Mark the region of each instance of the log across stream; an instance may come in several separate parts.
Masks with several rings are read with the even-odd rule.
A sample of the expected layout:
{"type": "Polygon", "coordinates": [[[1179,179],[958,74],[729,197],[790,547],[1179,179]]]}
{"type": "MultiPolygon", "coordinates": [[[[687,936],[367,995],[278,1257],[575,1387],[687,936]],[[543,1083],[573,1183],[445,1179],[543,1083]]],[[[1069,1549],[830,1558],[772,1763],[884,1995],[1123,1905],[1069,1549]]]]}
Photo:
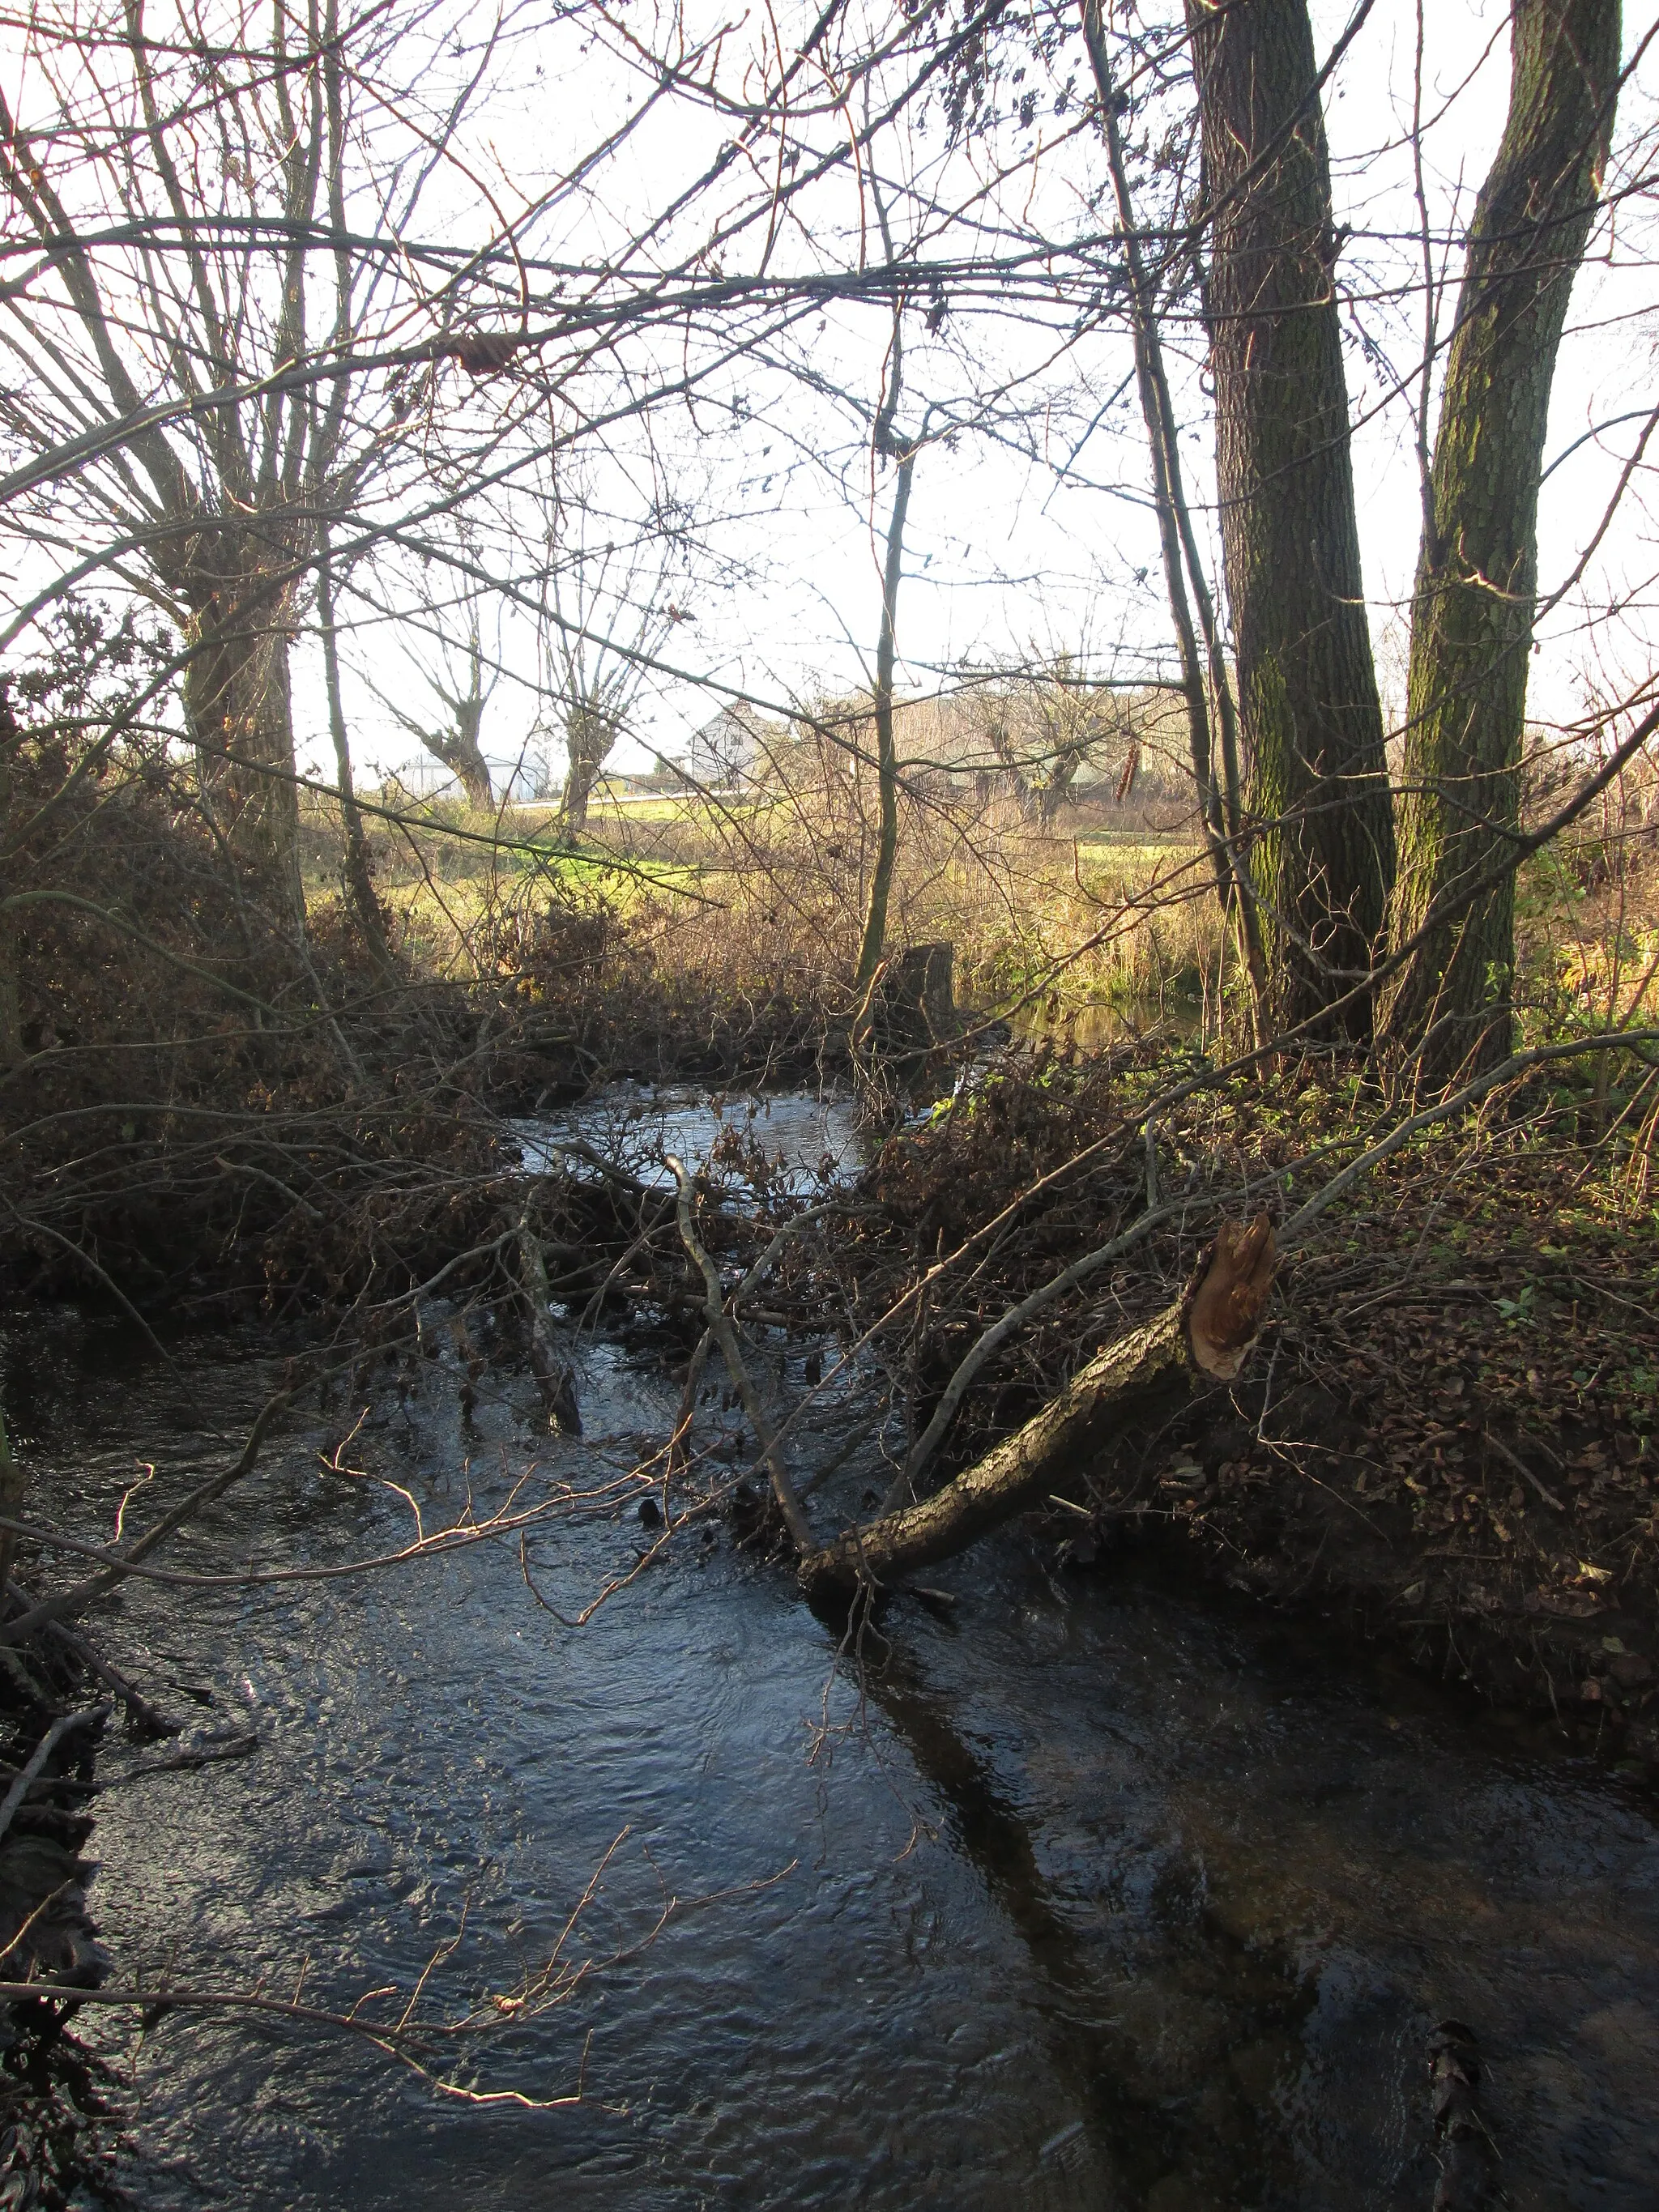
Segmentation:
{"type": "MultiPolygon", "coordinates": [[[[292,1990],[333,2006],[422,1976],[457,2000],[511,1986],[521,1960],[544,1952],[624,1828],[580,1937],[602,1957],[649,1935],[666,1896],[705,1900],[556,2008],[479,2045],[466,2080],[553,2109],[441,2098],[376,2052],[337,2039],[180,2013],[144,2030],[121,2013],[83,2014],[76,2030],[127,2086],[125,2187],[139,2207],[595,2207],[1147,2208],[1425,2208],[1435,2191],[1426,2052],[1437,2021],[1468,2021],[1486,2057],[1483,2103],[1512,2207],[1649,2207],[1659,2195],[1659,1839],[1649,1802],[1626,1784],[1329,1643],[1133,1573],[1066,1575],[1018,1528],[929,1572],[957,1598],[945,1618],[901,1600],[866,1636],[862,1680],[784,1572],[736,1549],[726,1529],[674,1547],[579,1630],[562,1626],[645,1546],[633,1506],[404,1572],[253,1593],[128,1586],[104,1640],[203,1736],[254,1731],[252,1755],[137,1778],[102,1801],[94,1902],[118,1975],[292,1990]]],[[[274,1363],[254,1340],[173,1345],[174,1374],[122,1328],[64,1313],[11,1352],[40,1480],[112,1509],[143,1451],[161,1504],[260,1402],[274,1363]]],[[[396,1478],[434,1516],[453,1511],[463,1480],[488,1505],[538,1449],[547,1468],[598,1486],[672,1421],[678,1393],[647,1344],[598,1337],[578,1351],[583,1435],[531,1443],[538,1402],[529,1375],[464,1416],[447,1353],[380,1390],[346,1462],[396,1478]]],[[[307,1413],[179,1554],[193,1570],[358,1558],[403,1536],[408,1509],[378,1486],[316,1473],[341,1424],[307,1413]]],[[[852,1395],[791,1445],[801,1475],[856,1422],[852,1395]]]]}

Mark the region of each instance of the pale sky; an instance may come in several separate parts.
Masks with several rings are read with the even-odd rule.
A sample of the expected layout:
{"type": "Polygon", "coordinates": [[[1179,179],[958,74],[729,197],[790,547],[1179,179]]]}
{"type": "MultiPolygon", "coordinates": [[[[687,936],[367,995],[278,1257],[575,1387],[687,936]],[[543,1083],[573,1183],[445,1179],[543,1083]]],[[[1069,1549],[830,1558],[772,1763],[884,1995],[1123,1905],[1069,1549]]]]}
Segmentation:
{"type": "MultiPolygon", "coordinates": [[[[1126,336],[1111,329],[1060,354],[1041,312],[1013,316],[985,300],[955,302],[937,339],[908,313],[901,434],[954,421],[954,442],[926,444],[916,462],[900,612],[901,684],[927,691],[965,665],[1067,651],[1099,676],[1170,672],[1170,642],[1126,336]]],[[[872,471],[866,442],[891,331],[886,307],[842,303],[799,325],[777,356],[731,362],[692,406],[676,401],[604,443],[555,453],[567,489],[577,463],[602,504],[639,514],[649,496],[678,498],[705,514],[706,560],[656,594],[684,614],[660,647],[674,667],[775,703],[866,683],[879,615],[881,540],[893,491],[890,465],[872,471]]],[[[1365,580],[1386,693],[1396,683],[1420,511],[1410,377],[1422,349],[1421,251],[1409,148],[1416,0],[1378,0],[1326,93],[1338,218],[1353,233],[1340,264],[1365,580]]],[[[628,51],[674,21],[668,0],[606,16],[520,16],[504,63],[430,186],[416,230],[464,243],[480,235],[487,204],[514,213],[640,108],[654,81],[628,51]]],[[[1570,574],[1595,532],[1655,394],[1654,198],[1628,196],[1579,278],[1557,374],[1539,536],[1543,591],[1570,574]]],[[[913,112],[881,148],[877,171],[902,247],[920,183],[961,212],[921,244],[924,259],[957,257],[1008,226],[1058,241],[1111,224],[1102,147],[1035,70],[1044,96],[1029,129],[1013,121],[947,153],[935,112],[913,112]]],[[[1651,668],[1658,542],[1650,470],[1635,475],[1582,580],[1542,622],[1529,702],[1535,719],[1566,720],[1651,668]]],[[[532,250],[569,264],[607,262],[695,178],[732,132],[730,113],[656,90],[639,125],[526,230],[532,250]]],[[[1425,0],[1425,186],[1433,234],[1455,240],[1497,143],[1508,90],[1504,0],[1425,0]]],[[[457,550],[495,576],[510,566],[500,531],[483,514],[469,549],[449,513],[416,530],[434,561],[381,577],[382,614],[360,600],[348,648],[348,705],[360,774],[398,766],[416,750],[376,693],[417,714],[424,689],[394,615],[418,574],[441,600],[457,550]]],[[[768,265],[774,275],[839,267],[881,252],[865,179],[843,164],[802,203],[812,228],[782,223],[768,265]]],[[[485,752],[510,757],[537,717],[534,635],[513,608],[485,607],[484,643],[505,665],[484,722],[485,752]]],[[[690,0],[682,14],[695,37],[724,27],[716,82],[734,97],[776,22],[788,51],[817,5],[720,11],[690,0]]],[[[647,680],[616,766],[644,766],[652,746],[673,755],[721,701],[691,681],[647,680]]],[[[1214,470],[1196,332],[1169,332],[1189,495],[1206,525],[1214,470]]],[[[497,15],[478,4],[428,19],[434,66],[416,89],[436,114],[462,57],[443,25],[481,40],[497,15]]],[[[296,729],[307,765],[331,773],[316,650],[302,640],[295,663],[296,729]]],[[[1659,59],[1650,54],[1621,100],[1620,144],[1651,143],[1659,112],[1659,59]]],[[[833,144],[845,125],[809,71],[797,97],[829,111],[798,126],[810,146],[833,144]]],[[[634,340],[615,374],[672,379],[679,355],[634,340]]],[[[453,372],[442,400],[483,423],[495,397],[453,372]]],[[[1312,0],[1322,56],[1347,22],[1352,0],[1312,0]]],[[[408,96],[385,106],[386,143],[421,125],[408,96]]],[[[416,468],[401,486],[397,519],[417,514],[429,488],[416,468]]],[[[1443,252],[1441,326],[1450,321],[1462,258],[1443,252]]],[[[687,250],[696,226],[684,216],[659,242],[665,264],[687,250]]],[[[1651,11],[1626,8],[1630,48],[1650,28],[1651,11]]],[[[752,266],[758,235],[730,250],[732,270],[752,266]]],[[[866,26],[893,20],[877,0],[860,0],[866,26]]],[[[1146,0],[1138,20],[1174,11],[1175,0],[1146,0]]]]}
{"type": "MultiPolygon", "coordinates": [[[[1054,649],[1083,650],[1099,671],[1170,668],[1172,661],[1138,416],[1121,409],[1077,456],[1082,485],[969,430],[952,453],[929,447],[917,462],[900,612],[901,681],[926,690],[963,660],[1054,649]]],[[[872,486],[849,417],[777,376],[755,381],[772,396],[741,438],[702,451],[683,422],[664,441],[702,471],[716,499],[747,507],[748,520],[721,534],[755,573],[733,590],[705,589],[670,644],[676,661],[773,700],[866,679],[879,607],[879,540],[891,495],[890,468],[872,486]]],[[[1365,577],[1385,690],[1397,686],[1420,510],[1413,421],[1389,375],[1421,358],[1420,246],[1406,129],[1411,116],[1416,9],[1404,0],[1382,0],[1343,63],[1326,98],[1339,219],[1355,233],[1341,274],[1356,292],[1376,278],[1414,288],[1403,301],[1355,301],[1346,324],[1389,358],[1350,344],[1349,374],[1365,577]]],[[[1601,515],[1641,425],[1620,419],[1654,404],[1653,203],[1632,202],[1579,279],[1555,383],[1549,456],[1577,447],[1547,480],[1540,517],[1540,572],[1546,592],[1572,568],[1601,515]]],[[[1529,703],[1536,719],[1572,719],[1596,682],[1610,688],[1645,672],[1652,654],[1656,535],[1650,474],[1637,477],[1581,586],[1542,622],[1529,703]]],[[[1426,9],[1426,185],[1435,231],[1449,235],[1470,208],[1500,133],[1508,90],[1507,9],[1497,0],[1437,0],[1426,9]]],[[[700,125],[678,118],[638,137],[607,185],[607,204],[620,222],[705,150],[700,125]]],[[[847,386],[874,398],[887,336],[884,311],[866,307],[826,318],[819,356],[847,386]]],[[[717,702],[685,686],[650,686],[617,766],[643,765],[647,743],[673,754],[717,702]]],[[[1187,342],[1181,381],[1190,495],[1200,505],[1214,496],[1208,416],[1187,342]]],[[[1042,188],[1060,221],[1104,174],[1098,143],[1086,137],[1066,148],[1042,188]]],[[[947,362],[921,347],[900,426],[963,387],[947,362]]],[[[1086,342],[1070,367],[1103,392],[1127,372],[1127,343],[1115,334],[1086,342]]],[[[1659,64],[1650,58],[1620,109],[1622,143],[1653,129],[1659,64]]],[[[495,700],[492,751],[508,752],[529,718],[529,699],[508,681],[495,700]]],[[[1348,18],[1347,5],[1315,0],[1316,36],[1322,56],[1348,18]]],[[[1015,362],[1019,341],[1005,328],[988,328],[985,343],[1015,362]]],[[[1449,321],[1461,262],[1451,254],[1441,321],[1449,321]]],[[[510,665],[528,665],[509,623],[502,647],[510,665]]],[[[616,71],[595,60],[594,81],[615,95],[616,71]]],[[[1648,25],[1628,10],[1632,46],[1648,25]]]]}

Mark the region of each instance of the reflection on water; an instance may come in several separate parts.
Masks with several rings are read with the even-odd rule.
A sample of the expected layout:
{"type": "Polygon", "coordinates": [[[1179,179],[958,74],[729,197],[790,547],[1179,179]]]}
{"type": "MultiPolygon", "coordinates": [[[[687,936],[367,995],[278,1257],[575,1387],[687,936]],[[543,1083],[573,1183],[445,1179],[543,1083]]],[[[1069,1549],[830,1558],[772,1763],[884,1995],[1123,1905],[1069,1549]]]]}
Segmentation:
{"type": "Polygon", "coordinates": [[[1197,1042],[1204,1029],[1204,1010],[1192,997],[1171,992],[1160,1001],[1054,1003],[1040,999],[1020,1009],[1012,1018],[1012,1032],[1024,1042],[1033,1045],[1047,1041],[1073,1043],[1083,1054],[1098,1054],[1115,1045],[1153,1036],[1167,1040],[1197,1042]]]}
{"type": "MultiPolygon", "coordinates": [[[[264,1740],[257,1758],[133,1783],[103,1802],[96,1899],[118,1972],[293,1988],[335,2003],[418,1972],[466,1918],[439,1983],[459,2000],[544,1952],[605,1848],[630,1828],[586,1933],[596,1952],[648,1925],[662,1893],[739,1893],[687,1917],[571,2007],[477,2053],[481,2083],[544,2099],[572,2089],[589,2033],[586,2103],[551,2112],[444,2103],[384,2060],[351,2046],[175,2015],[144,2034],[113,2014],[80,2026],[136,2083],[129,2190],[143,2208],[755,2207],[1146,2208],[1426,2208],[1432,2192],[1420,2069],[1428,2025],[1449,2012],[1474,2024],[1493,2066],[1489,2108],[1513,2207],[1651,2207],[1659,2198],[1659,1844],[1647,1809],[1616,1779],[1543,1758],[1409,1680],[1344,1668],[1319,1644],[1132,1579],[1056,1578],[1018,1537],[956,1565],[951,1622],[899,1606],[868,1657],[867,1701],[783,1576],[734,1555],[726,1540],[677,1551],[576,1634],[537,1605],[507,1544],[398,1577],[207,1598],[132,1588],[106,1629],[112,1651],[214,1729],[252,1719],[264,1740]]],[[[215,1460],[262,1392],[260,1365],[198,1346],[180,1384],[112,1333],[66,1327],[13,1367],[21,1428],[48,1494],[119,1493],[137,1454],[156,1458],[158,1500],[215,1460]]],[[[395,1524],[379,1492],[317,1480],[320,1420],[178,1552],[191,1565],[352,1557],[384,1543],[395,1524]]],[[[510,1398],[461,1429],[441,1363],[398,1377],[353,1452],[453,1507],[464,1475],[490,1495],[532,1447],[510,1398]]],[[[623,1438],[665,1425],[675,1392],[647,1361],[602,1344],[587,1356],[588,1444],[554,1446],[569,1468],[627,1459],[623,1438]]],[[[566,1611],[634,1556],[632,1516],[550,1534],[533,1548],[538,1586],[566,1611]]]]}
{"type": "MultiPolygon", "coordinates": [[[[783,1169],[785,1187],[801,1188],[817,1176],[845,1174],[860,1164],[862,1156],[852,1099],[805,1092],[739,1092],[711,1097],[705,1088],[641,1084],[626,1079],[611,1085],[568,1113],[546,1115],[509,1124],[522,1144],[524,1164],[532,1170],[547,1168],[561,1157],[561,1147],[576,1139],[652,1186],[672,1186],[672,1176],[662,1164],[664,1154],[675,1154],[694,1170],[708,1164],[722,1138],[757,1146],[768,1160],[783,1169]]],[[[584,1172],[580,1158],[568,1161],[573,1173],[584,1172]]]]}

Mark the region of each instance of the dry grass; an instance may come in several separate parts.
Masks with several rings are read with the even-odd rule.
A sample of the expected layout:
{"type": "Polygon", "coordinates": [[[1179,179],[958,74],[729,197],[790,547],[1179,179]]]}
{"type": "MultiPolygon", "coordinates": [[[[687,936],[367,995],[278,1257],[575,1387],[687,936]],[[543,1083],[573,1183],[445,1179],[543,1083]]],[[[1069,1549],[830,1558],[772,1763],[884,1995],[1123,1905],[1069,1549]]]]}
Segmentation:
{"type": "MultiPolygon", "coordinates": [[[[447,806],[418,829],[374,835],[378,888],[405,957],[428,972],[468,981],[494,977],[526,919],[550,907],[614,915],[659,971],[747,994],[784,980],[819,993],[831,1016],[854,965],[876,847],[859,791],[830,784],[818,792],[760,791],[740,805],[691,797],[656,801],[648,811],[598,811],[579,852],[559,847],[555,826],[526,811],[504,817],[447,806]]],[[[889,929],[896,945],[947,940],[956,947],[958,989],[966,1002],[989,1010],[1036,1003],[1056,1018],[1088,1007],[1180,1012],[1188,1021],[1213,1005],[1232,964],[1201,853],[1184,825],[1121,827],[1078,810],[1048,829],[1004,800],[975,806],[937,794],[912,797],[905,807],[889,929]]],[[[319,809],[307,886],[319,905],[337,897],[337,874],[319,809]]]]}

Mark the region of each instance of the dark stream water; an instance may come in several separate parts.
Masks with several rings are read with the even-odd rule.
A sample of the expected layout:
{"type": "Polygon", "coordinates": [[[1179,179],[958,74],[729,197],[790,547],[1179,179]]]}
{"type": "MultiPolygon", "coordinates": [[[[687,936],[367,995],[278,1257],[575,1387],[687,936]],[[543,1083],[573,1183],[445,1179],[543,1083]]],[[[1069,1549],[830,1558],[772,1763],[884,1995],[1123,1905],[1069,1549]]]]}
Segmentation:
{"type": "MultiPolygon", "coordinates": [[[[132,1587],[101,1629],[106,1647],[205,1735],[257,1729],[257,1755],[113,1787],[100,1802],[94,1902],[118,1976],[276,1989],[337,2006],[388,1983],[410,1989],[438,1948],[465,1931],[428,1985],[452,2009],[546,1954],[605,1851],[627,1830],[571,1954],[604,1956],[650,1929],[665,1893],[711,1900],[526,2027],[506,2025],[465,2062],[479,2088],[546,2100],[586,2083],[582,2103],[551,2111],[454,2103],[352,2041],[178,2014],[142,2033],[125,2014],[84,2014],[78,2029],[126,2081],[130,2193],[143,2208],[758,2207],[1424,2208],[1433,2192],[1421,2064],[1428,2026],[1449,2012],[1474,2026],[1492,2067],[1488,2106],[1510,2206],[1651,2209],[1659,2191],[1659,1832],[1634,1784],[1559,1758],[1410,1678],[1346,1660],[1316,1636],[1218,1609],[1127,1571],[1061,1577],[1018,1534],[938,1575],[960,1595],[949,1621],[902,1604],[860,1687],[784,1574],[738,1554],[724,1534],[676,1547],[577,1631],[543,1608],[506,1541],[396,1574],[246,1594],[132,1587]]],[[[44,1501],[115,1500],[143,1461],[156,1468],[144,1511],[221,1463],[270,1382],[269,1360],[223,1344],[174,1346],[175,1372],[124,1329],[61,1316],[10,1341],[8,1387],[44,1501]]],[[[584,1444],[539,1446],[516,1385],[461,1424],[449,1353],[383,1392],[348,1458],[404,1484],[434,1518],[453,1510],[469,1479],[490,1500],[530,1462],[597,1484],[666,1430],[678,1394],[649,1353],[599,1340],[583,1352],[584,1444]]],[[[341,1433],[320,1417],[291,1429],[251,1483],[176,1552],[194,1570],[349,1559],[401,1538],[408,1510],[379,1487],[319,1480],[316,1449],[341,1433]]],[[[532,1539],[536,1587],[568,1615],[633,1560],[642,1534],[633,1505],[532,1539]]],[[[109,1739],[106,1778],[157,1756],[109,1739]]],[[[830,1449],[836,1408],[799,1459],[830,1449]]]]}

